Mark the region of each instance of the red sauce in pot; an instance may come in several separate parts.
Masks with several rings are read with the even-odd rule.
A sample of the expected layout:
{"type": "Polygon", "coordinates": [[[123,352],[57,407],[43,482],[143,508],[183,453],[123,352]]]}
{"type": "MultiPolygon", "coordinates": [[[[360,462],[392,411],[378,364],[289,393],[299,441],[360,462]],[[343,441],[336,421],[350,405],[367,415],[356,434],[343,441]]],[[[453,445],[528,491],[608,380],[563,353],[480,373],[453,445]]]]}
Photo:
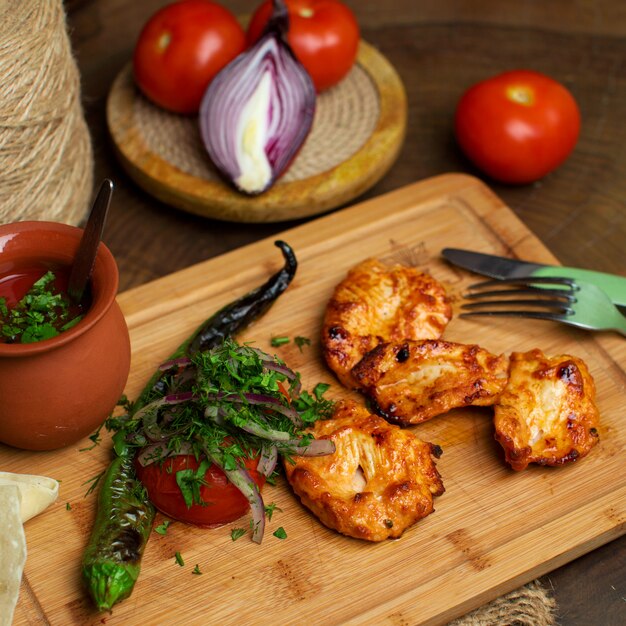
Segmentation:
{"type": "MultiPolygon", "coordinates": [[[[43,277],[48,271],[52,271],[55,277],[54,281],[47,286],[48,290],[54,294],[63,294],[68,303],[68,318],[56,322],[55,326],[59,332],[62,326],[70,319],[84,315],[91,304],[89,289],[86,290],[86,294],[81,302],[77,304],[70,300],[67,291],[69,281],[70,267],[52,263],[31,262],[23,265],[17,264],[9,270],[0,275],[0,298],[4,298],[6,305],[9,310],[15,307],[39,279],[43,277]]],[[[0,343],[6,343],[8,338],[0,334],[0,343]]],[[[0,315],[0,327],[5,321],[0,315]]]]}

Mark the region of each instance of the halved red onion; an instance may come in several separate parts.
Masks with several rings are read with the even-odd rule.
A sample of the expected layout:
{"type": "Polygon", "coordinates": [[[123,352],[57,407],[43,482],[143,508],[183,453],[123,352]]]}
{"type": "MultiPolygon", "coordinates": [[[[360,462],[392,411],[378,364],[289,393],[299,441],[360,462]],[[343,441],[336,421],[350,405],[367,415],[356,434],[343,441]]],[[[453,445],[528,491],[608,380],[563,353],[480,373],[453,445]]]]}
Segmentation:
{"type": "Polygon", "coordinates": [[[239,190],[250,195],[258,194],[268,189],[287,168],[304,142],[311,128],[315,111],[316,93],[311,78],[292,52],[285,38],[288,27],[288,14],[283,0],[274,1],[274,12],[263,35],[256,44],[225,67],[211,82],[202,100],[199,116],[201,135],[208,154],[219,171],[239,190]]]}

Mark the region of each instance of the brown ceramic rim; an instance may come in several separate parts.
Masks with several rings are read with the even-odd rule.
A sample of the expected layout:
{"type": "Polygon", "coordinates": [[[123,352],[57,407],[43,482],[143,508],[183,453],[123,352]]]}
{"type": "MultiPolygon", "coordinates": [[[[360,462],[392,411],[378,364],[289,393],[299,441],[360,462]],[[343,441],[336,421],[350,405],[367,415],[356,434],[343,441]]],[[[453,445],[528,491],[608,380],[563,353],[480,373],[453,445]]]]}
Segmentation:
{"type": "MultiPolygon", "coordinates": [[[[0,357],[24,357],[51,350],[67,344],[86,332],[102,318],[110,308],[116,298],[119,282],[119,277],[117,265],[112,254],[105,244],[101,242],[98,251],[92,276],[93,301],[83,319],[73,327],[52,338],[29,344],[10,344],[0,343],[0,357]]],[[[25,221],[11,224],[0,225],[0,238],[8,235],[40,231],[51,232],[76,242],[64,253],[40,251],[42,259],[53,259],[69,264],[78,245],[83,229],[60,223],[40,221],[25,221]]],[[[0,250],[0,263],[4,257],[0,250]]],[[[23,255],[32,258],[40,255],[23,255]]]]}

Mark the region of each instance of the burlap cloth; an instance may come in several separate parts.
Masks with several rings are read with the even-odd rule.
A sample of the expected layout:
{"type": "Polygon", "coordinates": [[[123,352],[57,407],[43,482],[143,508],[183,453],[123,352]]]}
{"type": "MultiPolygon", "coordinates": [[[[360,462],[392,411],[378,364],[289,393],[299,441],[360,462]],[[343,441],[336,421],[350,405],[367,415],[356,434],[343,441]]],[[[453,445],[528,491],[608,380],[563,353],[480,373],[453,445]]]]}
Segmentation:
{"type": "Polygon", "coordinates": [[[556,622],[556,601],[538,581],[534,581],[503,596],[448,624],[448,626],[554,626],[556,622]]]}
{"type": "Polygon", "coordinates": [[[58,221],[73,224],[79,223],[87,211],[92,191],[93,161],[90,138],[81,107],[79,73],[71,51],[62,0],[0,0],[0,223],[30,219],[58,221]]]}

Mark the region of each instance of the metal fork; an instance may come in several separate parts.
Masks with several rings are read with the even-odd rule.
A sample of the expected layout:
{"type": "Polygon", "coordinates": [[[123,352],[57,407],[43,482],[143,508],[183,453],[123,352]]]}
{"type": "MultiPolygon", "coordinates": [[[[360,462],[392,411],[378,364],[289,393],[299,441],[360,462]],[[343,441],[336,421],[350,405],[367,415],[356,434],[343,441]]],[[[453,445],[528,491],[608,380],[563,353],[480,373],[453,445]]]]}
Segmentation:
{"type": "Polygon", "coordinates": [[[481,316],[512,316],[555,321],[591,330],[612,330],[626,336],[626,319],[601,289],[590,283],[555,277],[525,277],[505,280],[491,280],[468,286],[471,292],[463,295],[472,303],[463,304],[462,308],[471,312],[460,313],[460,317],[481,316]],[[483,289],[497,286],[510,288],[483,289]]]}

